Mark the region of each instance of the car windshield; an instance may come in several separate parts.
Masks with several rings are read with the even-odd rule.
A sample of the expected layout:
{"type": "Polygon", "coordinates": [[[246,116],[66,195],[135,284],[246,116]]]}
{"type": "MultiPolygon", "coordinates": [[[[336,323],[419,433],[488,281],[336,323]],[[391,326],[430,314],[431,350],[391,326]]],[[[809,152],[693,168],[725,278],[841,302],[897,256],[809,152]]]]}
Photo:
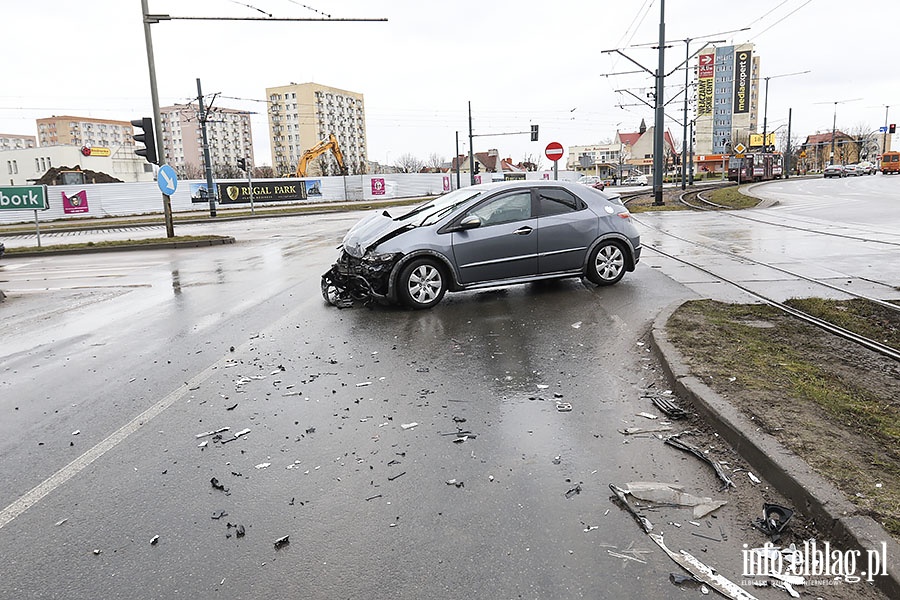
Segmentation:
{"type": "Polygon", "coordinates": [[[435,223],[455,209],[459,205],[483,194],[483,190],[473,190],[469,188],[462,188],[455,191],[429,201],[417,206],[410,211],[396,218],[396,222],[404,222],[416,227],[430,225],[435,223]]]}

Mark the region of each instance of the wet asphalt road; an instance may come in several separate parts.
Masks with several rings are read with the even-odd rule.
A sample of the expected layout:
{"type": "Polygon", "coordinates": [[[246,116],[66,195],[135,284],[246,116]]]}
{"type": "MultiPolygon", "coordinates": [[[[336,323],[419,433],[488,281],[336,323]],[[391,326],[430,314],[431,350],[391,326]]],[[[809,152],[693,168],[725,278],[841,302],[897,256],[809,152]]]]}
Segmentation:
{"type": "MultiPolygon", "coordinates": [[[[0,529],[0,598],[143,598],[214,597],[421,598],[454,596],[488,598],[649,598],[681,594],[667,580],[678,568],[647,539],[628,514],[609,501],[609,482],[673,481],[700,495],[718,496],[719,484],[708,470],[649,436],[624,438],[618,428],[654,424],[635,413],[657,412],[641,393],[665,387],[645,343],[649,322],[668,303],[697,296],[691,288],[716,287],[700,278],[679,284],[666,273],[666,260],[650,257],[619,285],[604,290],[575,281],[451,295],[433,311],[325,307],[318,292],[319,277],[337,254],[333,247],[358,215],[328,215],[217,225],[217,234],[240,228],[238,244],[215,248],[17,259],[3,262],[2,380],[0,389],[0,529]],[[195,435],[227,426],[221,440],[195,435]],[[453,443],[459,430],[472,432],[463,443],[453,443]],[[273,542],[287,534],[291,542],[277,550],[273,542]],[[572,403],[572,412],[558,412],[557,402],[572,403]],[[228,490],[213,489],[213,476],[228,490]],[[244,428],[250,433],[224,443],[244,428]]],[[[747,510],[732,503],[694,529],[688,509],[665,509],[653,515],[671,547],[686,548],[739,581],[741,544],[765,541],[747,527],[747,510]]],[[[693,216],[688,230],[715,226],[712,215],[693,216]]],[[[670,214],[640,217],[669,226],[670,214]]]]}

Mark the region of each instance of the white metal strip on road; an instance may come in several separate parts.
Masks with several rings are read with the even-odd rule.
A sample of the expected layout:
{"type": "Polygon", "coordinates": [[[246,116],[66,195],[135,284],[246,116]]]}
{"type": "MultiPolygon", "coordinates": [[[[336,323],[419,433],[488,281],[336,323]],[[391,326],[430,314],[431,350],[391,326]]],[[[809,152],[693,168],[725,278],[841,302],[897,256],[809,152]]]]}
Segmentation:
{"type": "MultiPolygon", "coordinates": [[[[0,511],[0,529],[1,529],[49,494],[101,457],[175,403],[206,380],[216,371],[224,367],[235,354],[229,353],[177,388],[103,440],[0,511]]],[[[262,336],[255,336],[234,351],[240,352],[248,348],[262,336]]],[[[294,315],[290,313],[276,322],[275,328],[294,315]]]]}

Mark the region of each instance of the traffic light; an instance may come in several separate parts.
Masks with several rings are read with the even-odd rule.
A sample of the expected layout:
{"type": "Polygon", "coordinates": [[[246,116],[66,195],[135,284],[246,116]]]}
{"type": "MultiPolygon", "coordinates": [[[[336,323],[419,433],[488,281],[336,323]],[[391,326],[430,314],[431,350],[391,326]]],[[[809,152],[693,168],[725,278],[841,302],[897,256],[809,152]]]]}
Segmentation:
{"type": "Polygon", "coordinates": [[[245,171],[247,170],[247,163],[245,158],[241,158],[237,160],[237,165],[240,170],[245,171]]]}
{"type": "Polygon", "coordinates": [[[890,134],[894,134],[896,131],[896,124],[890,124],[889,127],[889,132],[890,134]]]}
{"type": "Polygon", "coordinates": [[[146,148],[139,148],[135,150],[135,154],[144,157],[150,164],[158,164],[158,160],[156,150],[153,122],[152,118],[143,118],[130,121],[135,128],[143,129],[143,133],[134,134],[133,139],[144,144],[146,148]]]}
{"type": "Polygon", "coordinates": [[[538,137],[539,127],[537,124],[532,124],[531,127],[531,141],[538,141],[538,137]]]}
{"type": "Polygon", "coordinates": [[[480,172],[480,164],[477,160],[474,164],[474,171],[473,169],[474,174],[479,174],[480,172]]]}

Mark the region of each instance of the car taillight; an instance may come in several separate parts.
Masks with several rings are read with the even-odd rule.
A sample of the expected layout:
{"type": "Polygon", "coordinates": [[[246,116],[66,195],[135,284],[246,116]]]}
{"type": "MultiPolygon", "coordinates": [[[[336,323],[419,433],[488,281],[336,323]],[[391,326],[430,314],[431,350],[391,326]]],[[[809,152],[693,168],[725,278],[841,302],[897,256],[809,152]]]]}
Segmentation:
{"type": "Polygon", "coordinates": [[[619,212],[618,215],[620,218],[627,219],[631,217],[631,216],[630,212],[626,211],[622,212],[619,212]]]}

